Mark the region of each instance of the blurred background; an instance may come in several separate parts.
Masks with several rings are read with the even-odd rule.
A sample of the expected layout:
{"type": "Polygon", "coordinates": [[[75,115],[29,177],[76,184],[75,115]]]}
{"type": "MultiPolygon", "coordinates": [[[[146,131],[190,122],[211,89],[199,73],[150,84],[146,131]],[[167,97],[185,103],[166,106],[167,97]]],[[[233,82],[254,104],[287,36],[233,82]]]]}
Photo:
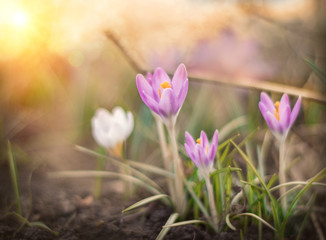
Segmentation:
{"type": "MultiPolygon", "coordinates": [[[[31,170],[45,166],[49,170],[95,169],[96,160],[75,151],[74,146],[78,144],[94,149],[98,149],[90,131],[90,120],[98,106],[111,110],[116,104],[134,113],[135,119],[135,129],[127,144],[127,156],[132,159],[160,165],[155,123],[150,112],[140,99],[135,82],[135,75],[140,72],[152,71],[159,65],[172,75],[179,63],[185,63],[190,76],[213,79],[208,83],[200,80],[190,81],[189,92],[178,119],[179,142],[183,143],[185,130],[196,136],[202,129],[212,134],[214,129],[221,129],[234,119],[243,116],[247,119],[239,131],[245,135],[259,127],[256,137],[258,144],[262,140],[267,128],[258,109],[259,91],[241,87],[244,82],[252,85],[281,83],[285,90],[290,86],[306,89],[322,97],[325,92],[325,79],[317,71],[325,71],[326,3],[321,0],[237,0],[222,1],[204,0],[161,1],[143,0],[139,1],[99,0],[94,2],[77,0],[53,0],[49,1],[33,0],[10,1],[0,0],[0,162],[1,167],[7,166],[7,141],[12,142],[18,166],[31,170]]],[[[325,103],[320,98],[316,100],[304,100],[302,109],[291,134],[289,155],[300,158],[292,174],[293,178],[303,180],[310,177],[325,165],[325,103]]],[[[278,157],[271,144],[272,159],[277,162],[278,157]]],[[[276,101],[281,94],[270,93],[276,101]]],[[[291,96],[292,107],[298,96],[291,96]]],[[[226,131],[225,139],[233,134],[226,131]]]]}

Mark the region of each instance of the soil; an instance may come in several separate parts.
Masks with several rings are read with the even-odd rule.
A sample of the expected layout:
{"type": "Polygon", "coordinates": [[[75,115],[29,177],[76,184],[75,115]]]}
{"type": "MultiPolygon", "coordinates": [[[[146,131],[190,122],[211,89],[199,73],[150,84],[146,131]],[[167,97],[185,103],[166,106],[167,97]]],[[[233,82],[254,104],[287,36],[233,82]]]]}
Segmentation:
{"type": "MultiPolygon", "coordinates": [[[[29,188],[28,179],[28,175],[21,177],[21,199],[23,211],[23,215],[31,222],[40,222],[47,225],[51,230],[58,232],[57,236],[48,230],[36,226],[32,227],[25,224],[22,228],[22,222],[15,216],[7,214],[15,207],[11,206],[13,202],[11,184],[8,167],[3,165],[0,169],[0,178],[2,185],[0,189],[1,198],[0,233],[0,239],[4,240],[15,239],[26,240],[55,240],[59,239],[66,240],[90,240],[94,239],[98,240],[111,239],[155,239],[161,230],[173,210],[159,202],[154,202],[131,214],[122,214],[121,211],[133,203],[141,199],[146,195],[144,192],[138,191],[131,199],[123,196],[123,193],[107,189],[103,193],[102,197],[98,200],[94,199],[88,189],[83,186],[89,184],[89,179],[80,180],[54,179],[48,178],[47,173],[51,170],[42,168],[33,172],[31,184],[29,188]]],[[[201,240],[219,239],[223,240],[232,239],[240,239],[240,231],[224,232],[216,236],[205,227],[190,225],[172,228],[164,239],[170,240],[175,239],[188,240],[192,240],[196,239],[201,240]]],[[[246,239],[257,239],[257,227],[251,227],[246,239]]],[[[273,236],[269,230],[264,233],[264,239],[273,239],[273,236]]],[[[316,239],[314,234],[310,235],[309,239],[316,239]]],[[[28,172],[21,169],[20,172],[28,172]]]]}

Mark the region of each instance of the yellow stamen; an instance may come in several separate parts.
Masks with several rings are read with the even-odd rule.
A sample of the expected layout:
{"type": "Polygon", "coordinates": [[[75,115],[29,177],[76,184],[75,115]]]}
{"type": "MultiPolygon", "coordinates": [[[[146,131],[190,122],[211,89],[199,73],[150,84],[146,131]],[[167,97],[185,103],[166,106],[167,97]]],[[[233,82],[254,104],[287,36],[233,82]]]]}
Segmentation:
{"type": "Polygon", "coordinates": [[[274,111],[274,114],[277,120],[279,121],[280,118],[279,113],[279,108],[280,102],[278,101],[276,102],[274,103],[276,104],[274,104],[276,108],[274,111]]]}
{"type": "Polygon", "coordinates": [[[208,146],[206,146],[206,150],[208,154],[208,146]]]}
{"type": "Polygon", "coordinates": [[[199,138],[195,141],[199,144],[201,144],[201,139],[199,138]]]}
{"type": "MultiPolygon", "coordinates": [[[[160,85],[163,89],[170,88],[171,88],[171,86],[169,82],[166,81],[160,84],[160,85]]],[[[161,90],[159,87],[159,95],[161,99],[161,90]]]]}

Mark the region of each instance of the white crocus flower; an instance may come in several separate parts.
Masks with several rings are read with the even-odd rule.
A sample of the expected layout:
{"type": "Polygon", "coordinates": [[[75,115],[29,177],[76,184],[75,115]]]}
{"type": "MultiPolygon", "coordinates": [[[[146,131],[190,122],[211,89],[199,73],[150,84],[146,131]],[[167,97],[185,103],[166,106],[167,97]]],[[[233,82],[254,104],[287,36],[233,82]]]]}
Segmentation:
{"type": "Polygon", "coordinates": [[[99,145],[104,147],[109,150],[114,148],[119,144],[120,144],[128,138],[132,131],[134,127],[134,121],[132,113],[128,111],[127,113],[120,107],[115,107],[111,113],[105,109],[101,108],[97,109],[96,113],[91,122],[92,126],[92,133],[94,138],[99,145]]]}

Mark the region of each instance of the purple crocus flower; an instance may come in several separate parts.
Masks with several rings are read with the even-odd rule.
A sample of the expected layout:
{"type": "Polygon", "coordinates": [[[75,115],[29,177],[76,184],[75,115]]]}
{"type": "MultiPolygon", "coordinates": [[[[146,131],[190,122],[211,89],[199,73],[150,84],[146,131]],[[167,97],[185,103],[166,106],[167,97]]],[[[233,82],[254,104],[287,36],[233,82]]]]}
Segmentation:
{"type": "Polygon", "coordinates": [[[259,105],[260,110],[268,126],[275,137],[279,139],[284,138],[287,136],[289,130],[292,126],[298,115],[301,105],[301,97],[299,97],[292,111],[290,105],[289,98],[287,94],[283,94],[281,100],[274,103],[268,95],[262,91],[260,100],[259,105]]]}
{"type": "Polygon", "coordinates": [[[210,144],[206,134],[203,130],[201,133],[200,138],[199,138],[195,141],[191,135],[187,132],[185,133],[186,143],[184,144],[186,152],[194,163],[198,168],[200,171],[202,175],[206,176],[210,175],[208,174],[213,171],[213,166],[216,153],[218,145],[218,130],[215,130],[212,140],[211,144],[210,144]]]}
{"type": "Polygon", "coordinates": [[[153,75],[148,74],[146,79],[141,73],[136,76],[136,82],[137,86],[140,96],[143,101],[152,111],[160,116],[167,126],[174,126],[176,119],[186,97],[188,90],[188,81],[186,69],[184,64],[180,64],[177,69],[173,77],[172,81],[164,70],[160,67],[156,68],[153,75]]]}

